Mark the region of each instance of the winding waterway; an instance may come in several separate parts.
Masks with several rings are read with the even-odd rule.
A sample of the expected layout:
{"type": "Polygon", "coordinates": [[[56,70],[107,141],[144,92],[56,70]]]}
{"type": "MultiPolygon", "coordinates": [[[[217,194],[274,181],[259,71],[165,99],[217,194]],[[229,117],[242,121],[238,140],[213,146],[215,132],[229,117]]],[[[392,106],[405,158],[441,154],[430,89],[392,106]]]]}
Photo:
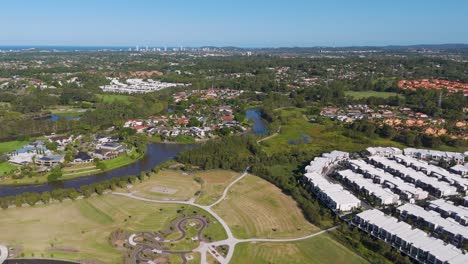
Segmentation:
{"type": "MultiPolygon", "coordinates": [[[[145,156],[141,159],[133,163],[126,166],[109,171],[87,176],[57,182],[34,185],[14,186],[0,186],[0,197],[4,197],[8,196],[17,195],[27,192],[35,192],[40,193],[60,188],[78,188],[81,186],[100,182],[114,178],[129,175],[138,175],[143,171],[147,171],[162,163],[175,157],[183,150],[195,146],[193,145],[170,144],[156,143],[148,144],[145,156]]],[[[260,110],[256,109],[250,109],[246,111],[246,116],[248,119],[253,121],[252,133],[256,135],[263,135],[267,134],[268,130],[266,122],[262,119],[260,110]]]]}
{"type": "Polygon", "coordinates": [[[168,144],[156,143],[148,144],[145,156],[133,163],[126,166],[109,171],[96,174],[52,183],[48,183],[36,185],[12,186],[0,186],[0,197],[2,197],[21,194],[27,192],[40,192],[51,191],[58,188],[79,188],[79,186],[100,182],[114,178],[129,175],[138,175],[143,171],[147,171],[164,162],[173,158],[183,150],[194,145],[168,144]]]}

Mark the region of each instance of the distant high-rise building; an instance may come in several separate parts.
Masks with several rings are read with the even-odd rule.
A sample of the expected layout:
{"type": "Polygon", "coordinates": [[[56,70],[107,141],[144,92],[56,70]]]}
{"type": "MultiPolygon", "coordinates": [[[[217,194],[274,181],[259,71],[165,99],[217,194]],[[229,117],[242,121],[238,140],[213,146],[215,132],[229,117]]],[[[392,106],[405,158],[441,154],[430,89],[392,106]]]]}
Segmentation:
{"type": "Polygon", "coordinates": [[[139,46],[137,44],[136,49],[137,53],[139,50],[139,46]]]}

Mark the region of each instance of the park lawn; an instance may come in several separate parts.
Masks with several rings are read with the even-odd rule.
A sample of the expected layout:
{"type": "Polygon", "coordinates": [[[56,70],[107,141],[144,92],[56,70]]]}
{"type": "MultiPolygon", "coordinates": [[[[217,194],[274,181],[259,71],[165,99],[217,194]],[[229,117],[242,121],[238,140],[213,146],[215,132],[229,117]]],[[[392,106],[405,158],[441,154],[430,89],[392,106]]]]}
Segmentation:
{"type": "Polygon", "coordinates": [[[200,195],[196,201],[198,204],[205,205],[209,205],[215,202],[221,197],[223,192],[227,185],[233,181],[242,174],[240,173],[231,171],[223,170],[211,170],[207,171],[196,172],[195,176],[199,177],[203,180],[202,189],[200,195]]]}
{"type": "Polygon", "coordinates": [[[163,170],[155,175],[152,175],[150,179],[146,180],[144,183],[135,185],[130,191],[135,192],[139,196],[154,199],[164,199],[183,200],[187,200],[195,196],[195,193],[201,189],[201,185],[194,180],[193,176],[179,170],[163,170]]]}
{"type": "Polygon", "coordinates": [[[29,143],[28,141],[10,141],[6,142],[1,142],[0,145],[0,155],[8,153],[18,149],[29,143]]]}
{"type": "Polygon", "coordinates": [[[107,240],[111,232],[120,228],[126,230],[130,233],[144,231],[154,232],[167,228],[170,222],[187,214],[195,212],[208,217],[210,224],[203,234],[218,239],[225,239],[226,235],[221,225],[205,212],[195,207],[178,205],[150,203],[115,195],[107,195],[103,196],[95,196],[84,200],[68,201],[46,205],[37,205],[33,207],[11,208],[3,211],[0,220],[0,244],[23,247],[25,257],[42,257],[69,260],[97,259],[106,263],[121,263],[123,258],[123,252],[113,248],[107,240]]]}
{"type": "Polygon", "coordinates": [[[225,200],[212,208],[220,215],[230,227],[235,236],[239,238],[292,238],[311,234],[319,231],[319,228],[308,222],[304,217],[301,211],[294,200],[285,194],[278,188],[272,184],[258,177],[252,175],[248,175],[231,187],[225,200]]]}
{"type": "Polygon", "coordinates": [[[253,243],[241,243],[237,245],[231,263],[236,264],[249,263],[264,264],[283,263],[300,264],[304,263],[313,264],[353,264],[368,263],[367,261],[334,240],[328,234],[327,233],[301,241],[284,243],[273,243],[269,242],[253,243]]]}
{"type": "Polygon", "coordinates": [[[350,152],[362,150],[370,146],[382,146],[403,147],[399,143],[386,139],[381,138],[375,139],[366,138],[365,141],[360,141],[344,136],[342,128],[333,124],[333,122],[327,120],[326,124],[321,124],[308,122],[304,115],[306,109],[292,108],[284,108],[277,111],[282,121],[281,129],[277,136],[268,139],[260,143],[264,148],[266,152],[270,154],[282,152],[288,152],[295,148],[301,150],[305,150],[319,155],[325,152],[337,149],[350,152]],[[308,139],[305,142],[304,138],[308,139]]]}
{"type": "Polygon", "coordinates": [[[129,99],[132,97],[127,95],[108,94],[97,94],[97,96],[100,100],[101,98],[103,102],[108,103],[112,103],[118,101],[129,104],[130,103],[129,99]]]}
{"type": "Polygon", "coordinates": [[[136,150],[134,149],[128,154],[123,154],[113,159],[105,160],[101,161],[101,163],[105,164],[105,170],[103,171],[108,171],[114,169],[128,165],[143,157],[145,155],[143,154],[137,154],[136,150]]]}
{"type": "Polygon", "coordinates": [[[344,95],[349,96],[355,99],[360,99],[372,97],[383,98],[385,99],[394,96],[402,96],[397,93],[392,92],[388,92],[370,91],[346,91],[344,95]]]}
{"type": "Polygon", "coordinates": [[[108,242],[108,238],[111,232],[119,228],[132,232],[143,231],[156,231],[164,229],[171,221],[180,216],[176,211],[180,209],[179,205],[158,204],[145,202],[114,195],[105,196],[96,196],[85,200],[69,201],[47,205],[37,205],[33,207],[17,208],[11,208],[3,211],[0,220],[0,244],[24,247],[25,257],[38,256],[51,257],[52,253],[54,257],[69,260],[98,259],[107,263],[121,263],[123,252],[113,248],[108,242]],[[52,245],[56,248],[63,248],[76,250],[79,252],[71,252],[71,250],[57,250],[49,252],[52,245]]]}
{"type": "Polygon", "coordinates": [[[0,162],[0,176],[8,173],[18,168],[18,166],[13,165],[5,161],[4,162],[0,162]]]}

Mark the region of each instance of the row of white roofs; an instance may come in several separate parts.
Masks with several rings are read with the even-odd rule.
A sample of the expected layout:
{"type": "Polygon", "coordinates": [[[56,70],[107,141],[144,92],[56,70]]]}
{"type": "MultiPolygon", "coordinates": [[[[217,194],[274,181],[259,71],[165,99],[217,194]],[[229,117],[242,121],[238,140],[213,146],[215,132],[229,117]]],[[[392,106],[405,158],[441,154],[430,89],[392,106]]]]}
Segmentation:
{"type": "Polygon", "coordinates": [[[438,160],[442,159],[447,160],[452,160],[463,161],[465,156],[468,156],[468,150],[464,153],[453,152],[445,151],[430,150],[426,149],[404,148],[404,154],[407,155],[423,159],[433,159],[438,160]]]}
{"type": "Polygon", "coordinates": [[[461,225],[454,220],[449,218],[446,219],[440,216],[438,212],[425,210],[424,208],[413,204],[406,204],[397,208],[397,210],[404,214],[411,215],[415,217],[423,219],[426,222],[434,225],[434,229],[441,229],[455,236],[459,236],[463,238],[463,240],[468,240],[468,228],[461,225]]]}
{"type": "Polygon", "coordinates": [[[387,215],[377,209],[373,209],[362,212],[356,215],[354,222],[360,228],[378,237],[386,242],[391,244],[400,250],[406,253],[417,260],[422,263],[434,263],[463,264],[468,263],[468,255],[464,254],[461,250],[451,245],[446,244],[441,240],[430,236],[418,228],[413,229],[409,224],[399,221],[395,218],[387,215]]]}
{"type": "Polygon", "coordinates": [[[406,182],[401,179],[390,174],[367,163],[362,160],[348,160],[349,164],[353,167],[369,175],[374,179],[378,179],[381,184],[393,185],[393,188],[399,189],[399,192],[404,193],[407,197],[404,198],[419,200],[428,198],[428,192],[416,187],[412,184],[406,182]]]}
{"type": "Polygon", "coordinates": [[[342,211],[348,211],[360,207],[361,204],[359,199],[349,192],[345,190],[341,185],[332,183],[323,176],[331,166],[338,162],[349,158],[349,153],[340,151],[332,151],[334,152],[322,154],[322,157],[317,157],[305,168],[306,172],[304,176],[311,185],[314,191],[319,193],[319,197],[332,209],[342,211]]]}
{"type": "Polygon", "coordinates": [[[409,156],[401,155],[395,155],[394,157],[396,161],[403,163],[407,166],[412,166],[418,169],[424,171],[428,175],[433,176],[439,178],[443,178],[447,181],[453,185],[457,186],[464,191],[468,190],[468,179],[464,178],[459,175],[454,174],[438,166],[433,165],[421,160],[418,160],[409,156]]]}
{"type": "Polygon", "coordinates": [[[457,194],[457,189],[449,184],[445,182],[439,181],[436,178],[430,177],[421,172],[415,170],[398,163],[396,161],[390,160],[384,157],[376,156],[370,156],[369,159],[390,169],[396,172],[401,176],[406,179],[410,179],[415,182],[416,185],[429,186],[438,191],[440,196],[448,196],[457,194]]]}
{"type": "Polygon", "coordinates": [[[463,225],[468,225],[468,208],[463,206],[455,206],[452,202],[443,200],[444,199],[440,199],[432,201],[429,202],[429,206],[432,210],[437,211],[443,215],[443,216],[447,216],[454,219],[463,225]]]}
{"type": "Polygon", "coordinates": [[[338,174],[352,183],[358,186],[361,190],[365,190],[371,195],[375,196],[375,197],[380,200],[381,205],[395,204],[399,202],[399,196],[388,189],[383,188],[379,185],[374,183],[370,180],[363,177],[363,175],[354,172],[348,169],[349,170],[339,171],[338,174]]]}

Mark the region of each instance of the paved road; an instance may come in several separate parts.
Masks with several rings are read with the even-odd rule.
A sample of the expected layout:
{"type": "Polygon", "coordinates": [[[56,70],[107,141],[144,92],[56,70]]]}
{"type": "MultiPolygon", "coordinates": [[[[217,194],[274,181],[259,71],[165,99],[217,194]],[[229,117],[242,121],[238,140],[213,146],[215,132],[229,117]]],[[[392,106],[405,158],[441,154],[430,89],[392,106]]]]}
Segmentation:
{"type": "Polygon", "coordinates": [[[0,264],[2,264],[8,257],[8,248],[6,246],[0,245],[0,264]]]}

